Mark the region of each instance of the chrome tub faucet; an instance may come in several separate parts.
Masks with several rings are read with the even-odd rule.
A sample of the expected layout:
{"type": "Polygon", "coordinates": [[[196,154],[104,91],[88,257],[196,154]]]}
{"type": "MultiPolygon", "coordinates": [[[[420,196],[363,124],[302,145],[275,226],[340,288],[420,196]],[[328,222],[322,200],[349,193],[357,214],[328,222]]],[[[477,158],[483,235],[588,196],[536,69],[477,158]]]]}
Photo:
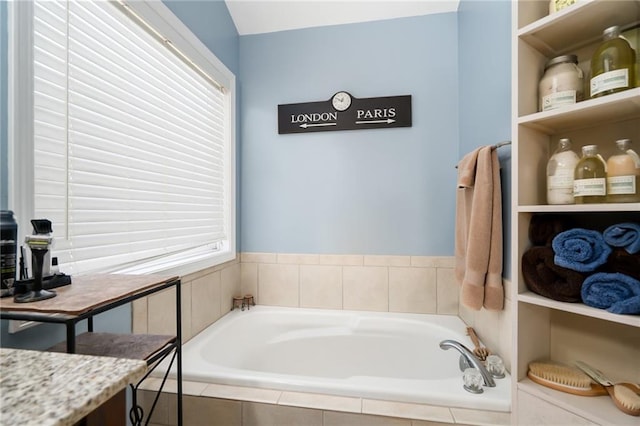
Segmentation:
{"type": "Polygon", "coordinates": [[[439,345],[441,349],[446,350],[453,348],[460,352],[467,366],[475,368],[479,371],[483,378],[484,386],[491,387],[495,387],[496,384],[491,374],[487,370],[481,361],[464,345],[454,340],[443,340],[439,345]]]}

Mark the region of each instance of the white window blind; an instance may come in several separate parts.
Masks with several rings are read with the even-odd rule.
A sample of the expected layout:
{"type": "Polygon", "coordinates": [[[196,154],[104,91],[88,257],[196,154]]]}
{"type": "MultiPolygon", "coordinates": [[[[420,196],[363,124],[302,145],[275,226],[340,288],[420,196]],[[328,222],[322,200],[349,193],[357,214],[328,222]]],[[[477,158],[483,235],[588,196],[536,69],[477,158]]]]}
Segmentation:
{"type": "Polygon", "coordinates": [[[37,1],[34,6],[34,161],[35,217],[52,219],[55,241],[54,250],[64,271],[74,273],[105,271],[201,247],[213,250],[228,237],[229,221],[229,101],[226,95],[110,2],[98,1],[37,1]]]}

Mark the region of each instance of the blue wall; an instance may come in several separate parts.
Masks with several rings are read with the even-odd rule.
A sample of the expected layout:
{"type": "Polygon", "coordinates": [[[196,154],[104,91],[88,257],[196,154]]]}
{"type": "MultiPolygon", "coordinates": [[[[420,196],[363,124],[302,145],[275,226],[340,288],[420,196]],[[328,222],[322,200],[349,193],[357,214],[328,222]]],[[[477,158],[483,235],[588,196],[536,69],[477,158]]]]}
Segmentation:
{"type": "MultiPolygon", "coordinates": [[[[511,139],[511,2],[502,0],[487,1],[477,0],[461,0],[458,12],[459,42],[458,48],[459,64],[459,158],[479,146],[488,145],[511,139]]],[[[511,244],[510,220],[511,210],[511,146],[498,149],[501,167],[504,241],[504,277],[511,278],[511,264],[510,260],[511,244]]]]}
{"type": "Polygon", "coordinates": [[[453,253],[455,170],[458,154],[458,58],[457,18],[455,13],[442,14],[374,22],[296,30],[240,37],[240,61],[242,136],[241,205],[242,250],[251,252],[332,253],[418,255],[449,255],[453,253]],[[338,90],[345,90],[358,98],[412,94],[413,127],[377,130],[343,131],[277,135],[277,104],[328,100],[338,90]]]}
{"type": "Polygon", "coordinates": [[[239,71],[239,36],[224,0],[163,0],[163,2],[200,40],[204,44],[237,76],[239,71]]]}

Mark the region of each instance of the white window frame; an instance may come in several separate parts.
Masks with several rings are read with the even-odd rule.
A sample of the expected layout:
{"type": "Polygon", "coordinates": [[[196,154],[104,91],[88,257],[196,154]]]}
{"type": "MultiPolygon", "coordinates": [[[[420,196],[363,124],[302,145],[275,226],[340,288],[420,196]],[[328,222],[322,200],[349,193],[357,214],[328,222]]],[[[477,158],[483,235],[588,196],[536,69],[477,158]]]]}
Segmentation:
{"type": "MultiPolygon", "coordinates": [[[[137,0],[127,4],[132,10],[172,43],[179,50],[205,72],[211,76],[225,88],[228,111],[227,136],[229,164],[226,177],[228,184],[227,220],[228,238],[216,252],[193,251],[111,272],[136,274],[163,273],[183,276],[236,259],[237,254],[236,211],[236,85],[235,76],[162,2],[150,0],[137,0]]],[[[14,210],[19,228],[19,239],[32,232],[30,222],[33,218],[34,206],[34,184],[33,167],[34,149],[33,114],[34,108],[33,67],[33,4],[29,1],[16,1],[8,3],[8,152],[8,198],[9,208],[14,210]]]]}

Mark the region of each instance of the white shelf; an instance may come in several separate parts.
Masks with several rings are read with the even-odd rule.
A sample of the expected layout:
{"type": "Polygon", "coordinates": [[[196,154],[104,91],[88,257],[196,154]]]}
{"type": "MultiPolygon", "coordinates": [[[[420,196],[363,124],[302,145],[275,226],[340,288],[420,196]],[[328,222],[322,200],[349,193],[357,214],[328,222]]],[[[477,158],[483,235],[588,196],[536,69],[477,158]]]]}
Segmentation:
{"type": "Polygon", "coordinates": [[[553,309],[608,321],[632,326],[640,328],[640,315],[623,315],[610,313],[603,309],[599,309],[587,306],[581,303],[569,303],[556,301],[531,292],[527,292],[518,295],[518,301],[521,302],[546,307],[553,309]]]}
{"type": "Polygon", "coordinates": [[[640,21],[640,1],[636,0],[616,1],[605,1],[583,0],[558,12],[547,16],[521,28],[518,32],[518,37],[549,58],[556,55],[571,51],[600,39],[604,29],[617,24],[624,29],[634,26],[640,21]]]}
{"type": "Polygon", "coordinates": [[[640,88],[635,88],[614,94],[580,102],[570,106],[550,111],[536,113],[523,116],[518,119],[518,124],[538,130],[548,135],[552,135],[577,129],[592,127],[614,121],[621,121],[640,117],[640,88]]]}
{"type": "Polygon", "coordinates": [[[528,205],[518,206],[518,213],[586,213],[611,212],[639,212],[640,215],[640,203],[605,203],[601,204],[583,204],[561,205],[528,205]]]}
{"type": "Polygon", "coordinates": [[[578,396],[558,391],[539,385],[526,378],[518,383],[518,389],[528,393],[559,407],[598,424],[605,425],[630,425],[637,426],[639,422],[639,418],[634,416],[628,415],[617,409],[609,396],[600,396],[590,397],[578,396]]]}
{"type": "MultiPolygon", "coordinates": [[[[516,200],[512,213],[512,265],[520,266],[523,253],[531,244],[528,233],[531,217],[537,213],[560,214],[575,226],[605,226],[620,220],[640,221],[640,203],[546,205],[545,168],[551,149],[558,138],[568,137],[584,145],[595,144],[602,148],[602,155],[612,155],[612,140],[623,138],[640,139],[640,87],[594,99],[589,99],[551,111],[537,112],[540,71],[547,60],[555,56],[571,53],[579,55],[581,68],[589,69],[588,60],[601,42],[603,30],[616,24],[624,30],[640,24],[640,0],[581,0],[559,12],[547,15],[546,1],[518,0],[514,5],[513,26],[513,68],[512,139],[517,159],[512,168],[512,200],[516,200]]],[[[515,403],[515,419],[521,413],[525,418],[538,410],[549,403],[570,414],[600,425],[640,425],[639,418],[627,415],[616,408],[608,396],[596,397],[581,397],[552,390],[529,381],[526,377],[527,363],[545,357],[568,363],[583,359],[605,370],[613,368],[620,377],[637,380],[638,374],[640,315],[619,315],[578,303],[559,302],[527,291],[518,270],[513,283],[515,316],[518,320],[515,326],[512,365],[514,388],[534,398],[523,398],[521,409],[515,403]]],[[[550,416],[540,416],[541,421],[554,423],[550,416]]]]}

